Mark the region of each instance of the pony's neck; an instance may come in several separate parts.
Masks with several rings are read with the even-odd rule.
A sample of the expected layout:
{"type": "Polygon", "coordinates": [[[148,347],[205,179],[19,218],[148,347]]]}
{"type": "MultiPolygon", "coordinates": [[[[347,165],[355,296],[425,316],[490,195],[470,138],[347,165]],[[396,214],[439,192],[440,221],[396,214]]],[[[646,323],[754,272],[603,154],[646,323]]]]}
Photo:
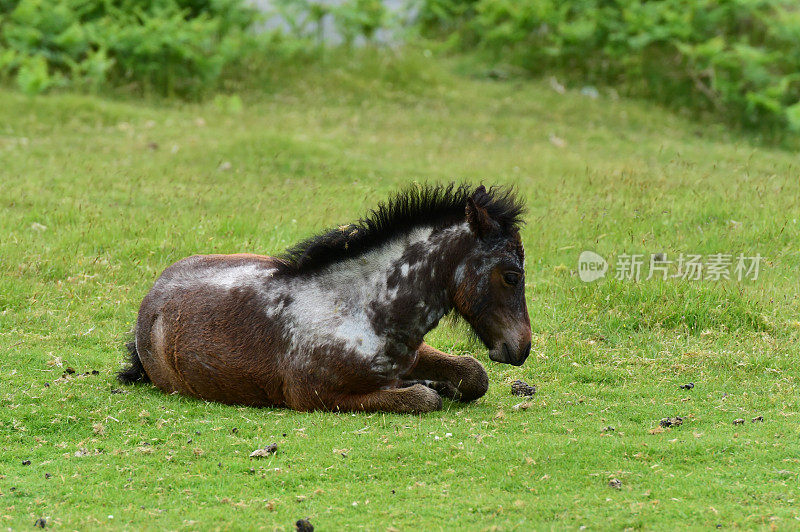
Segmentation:
{"type": "Polygon", "coordinates": [[[441,318],[452,309],[452,292],[456,270],[463,261],[469,248],[468,242],[472,235],[467,223],[463,222],[435,230],[429,228],[412,230],[401,242],[401,248],[385,264],[385,277],[375,286],[378,297],[371,305],[369,316],[373,326],[378,333],[386,336],[389,342],[387,348],[391,351],[393,342],[395,349],[416,348],[422,341],[425,334],[436,326],[441,318]]]}
{"type": "Polygon", "coordinates": [[[292,302],[286,307],[293,327],[306,327],[301,336],[297,330],[290,336],[318,343],[340,341],[356,354],[371,359],[377,355],[383,360],[396,360],[405,357],[422,343],[423,338],[452,307],[452,289],[455,285],[456,270],[463,262],[470,247],[470,239],[474,239],[466,223],[457,223],[443,228],[417,227],[381,246],[307,277],[290,280],[285,294],[292,302]]]}

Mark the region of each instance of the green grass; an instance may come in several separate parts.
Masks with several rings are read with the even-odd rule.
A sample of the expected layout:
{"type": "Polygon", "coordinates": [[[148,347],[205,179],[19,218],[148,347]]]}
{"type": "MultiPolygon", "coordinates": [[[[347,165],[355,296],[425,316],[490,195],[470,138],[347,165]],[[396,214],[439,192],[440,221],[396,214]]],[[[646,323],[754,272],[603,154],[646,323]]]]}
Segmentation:
{"type": "Polygon", "coordinates": [[[800,186],[796,154],[759,148],[714,126],[700,125],[638,102],[555,93],[543,82],[493,82],[450,75],[446,64],[376,59],[362,67],[310,64],[265,75],[265,91],[242,91],[242,113],[233,105],[127,101],[67,94],[30,98],[0,89],[0,489],[0,528],[25,529],[43,515],[54,528],[292,529],[295,520],[308,516],[319,530],[355,529],[450,530],[609,529],[742,528],[798,528],[800,458],[799,375],[800,186]],[[477,356],[490,371],[490,393],[474,404],[445,403],[443,411],[421,416],[303,413],[208,404],[140,386],[112,395],[126,334],[133,326],[139,302],[163,267],[191,253],[275,252],[321,228],[353,220],[392,191],[411,182],[453,180],[515,184],[530,206],[524,234],[534,351],[523,368],[494,364],[461,327],[445,323],[427,339],[440,349],[477,356]],[[767,258],[758,281],[601,281],[584,285],[575,274],[578,254],[586,248],[612,259],[620,253],[759,253],[767,258]],[[527,411],[515,411],[509,383],[518,377],[539,386],[527,411]],[[280,446],[275,457],[252,462],[248,453],[273,441],[280,446]],[[683,415],[684,425],[651,435],[661,417],[683,415]],[[59,379],[65,366],[101,374],[59,379]],[[621,491],[607,486],[610,478],[622,480],[621,491]],[[691,392],[677,388],[690,380],[697,385],[691,392]]]}

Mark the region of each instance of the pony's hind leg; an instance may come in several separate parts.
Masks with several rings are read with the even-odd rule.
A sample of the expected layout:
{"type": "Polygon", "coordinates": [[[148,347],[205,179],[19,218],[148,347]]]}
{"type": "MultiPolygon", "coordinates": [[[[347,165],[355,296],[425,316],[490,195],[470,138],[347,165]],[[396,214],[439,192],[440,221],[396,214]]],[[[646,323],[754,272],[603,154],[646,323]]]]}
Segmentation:
{"type": "Polygon", "coordinates": [[[380,390],[365,394],[338,397],[333,405],[325,405],[332,410],[373,412],[377,411],[401,413],[422,413],[442,409],[442,398],[432,389],[420,384],[416,384],[409,387],[380,390]]]}
{"type": "Polygon", "coordinates": [[[465,402],[471,401],[482,397],[488,389],[488,376],[482,365],[474,358],[467,356],[455,356],[439,351],[423,342],[418,349],[418,361],[415,367],[404,378],[408,383],[415,382],[421,382],[437,391],[443,396],[465,402]]]}

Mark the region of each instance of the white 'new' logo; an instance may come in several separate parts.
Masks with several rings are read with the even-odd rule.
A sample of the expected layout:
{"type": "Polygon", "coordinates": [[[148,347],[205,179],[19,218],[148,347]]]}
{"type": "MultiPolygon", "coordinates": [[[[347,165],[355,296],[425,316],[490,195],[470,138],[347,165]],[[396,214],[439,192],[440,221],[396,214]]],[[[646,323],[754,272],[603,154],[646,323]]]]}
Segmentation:
{"type": "Polygon", "coordinates": [[[578,270],[579,278],[584,282],[592,282],[605,276],[608,269],[608,263],[603,257],[592,251],[582,251],[579,257],[578,266],[578,270]]]}

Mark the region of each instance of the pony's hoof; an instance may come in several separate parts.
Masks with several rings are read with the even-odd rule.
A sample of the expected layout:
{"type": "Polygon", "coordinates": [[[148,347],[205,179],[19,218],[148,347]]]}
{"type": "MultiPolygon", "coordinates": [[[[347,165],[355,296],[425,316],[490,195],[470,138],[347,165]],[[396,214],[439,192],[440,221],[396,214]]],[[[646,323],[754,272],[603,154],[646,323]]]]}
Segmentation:
{"type": "Polygon", "coordinates": [[[439,396],[456,401],[460,400],[462,395],[458,388],[447,381],[430,381],[427,386],[436,391],[439,396]]]}
{"type": "Polygon", "coordinates": [[[436,391],[422,384],[416,384],[411,387],[415,399],[415,403],[412,407],[412,411],[416,413],[422,413],[440,410],[442,407],[442,399],[436,391]]]}
{"type": "Polygon", "coordinates": [[[488,375],[482,364],[474,358],[469,356],[464,356],[460,358],[464,369],[460,372],[461,380],[456,387],[461,392],[461,396],[458,400],[464,402],[469,402],[477,399],[483,396],[488,390],[489,382],[488,375]]]}

